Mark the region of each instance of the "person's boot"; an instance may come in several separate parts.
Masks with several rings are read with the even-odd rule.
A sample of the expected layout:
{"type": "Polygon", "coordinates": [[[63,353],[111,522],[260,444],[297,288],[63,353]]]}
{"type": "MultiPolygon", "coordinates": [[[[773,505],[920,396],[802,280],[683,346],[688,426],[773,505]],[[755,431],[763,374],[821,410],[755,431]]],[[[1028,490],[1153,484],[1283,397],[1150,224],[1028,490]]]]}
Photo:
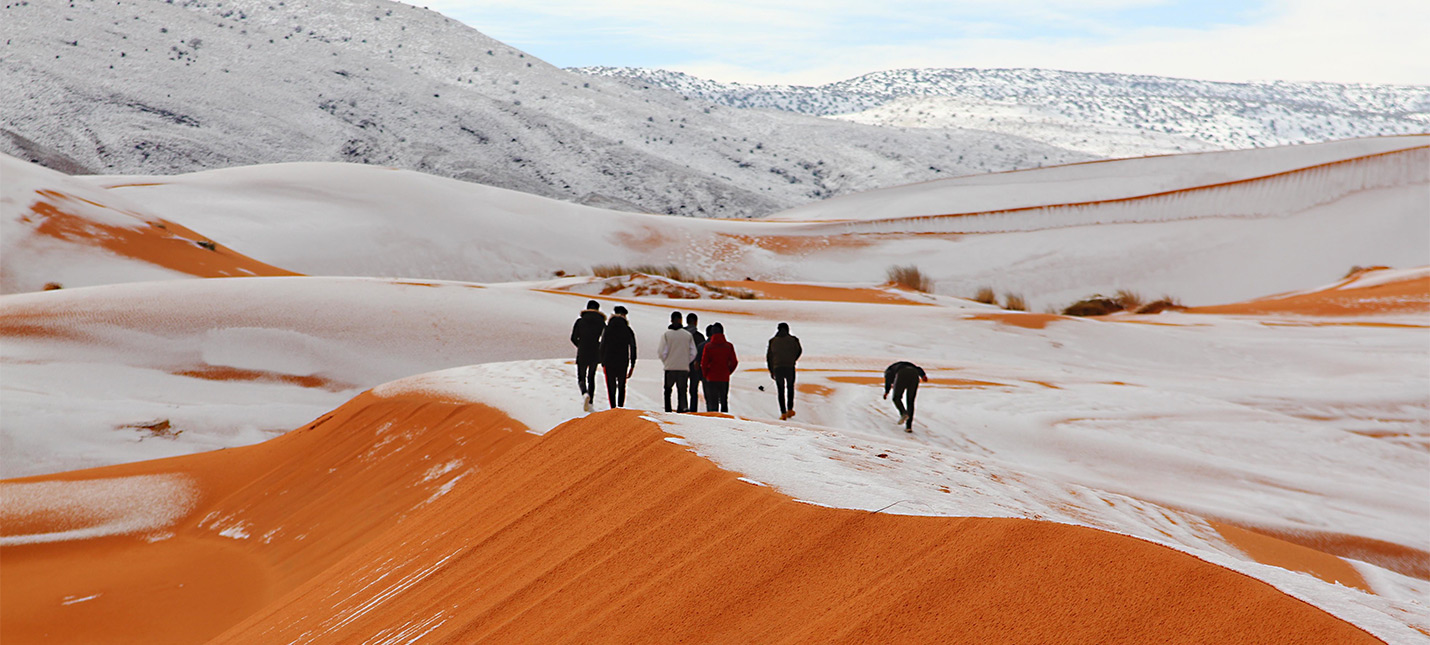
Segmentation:
{"type": "Polygon", "coordinates": [[[587,394],[584,398],[584,411],[588,413],[593,412],[594,410],[593,400],[591,395],[587,394]]]}
{"type": "Polygon", "coordinates": [[[900,416],[895,425],[905,425],[909,420],[909,415],[905,414],[900,416]]]}

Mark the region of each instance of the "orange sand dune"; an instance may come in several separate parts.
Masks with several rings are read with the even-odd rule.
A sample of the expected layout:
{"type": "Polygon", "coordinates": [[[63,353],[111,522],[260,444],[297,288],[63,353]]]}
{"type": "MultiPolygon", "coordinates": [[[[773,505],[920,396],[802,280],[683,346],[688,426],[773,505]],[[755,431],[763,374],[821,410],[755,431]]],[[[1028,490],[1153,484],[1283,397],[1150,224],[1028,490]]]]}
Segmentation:
{"type": "Polygon", "coordinates": [[[612,411],[569,422],[528,446],[422,515],[370,543],[290,595],[269,605],[213,643],[289,642],[307,633],[326,643],[421,635],[424,642],[974,642],[1344,643],[1377,642],[1364,632],[1262,583],[1173,550],[1119,535],[1083,528],[1021,520],[895,516],[804,505],[767,488],[751,485],[677,445],[635,411],[612,411]]]}
{"type": "Polygon", "coordinates": [[[173,270],[200,277],[269,276],[291,276],[300,274],[268,265],[238,253],[178,224],[125,211],[118,211],[135,219],[135,226],[129,227],[101,223],[66,210],[70,205],[80,203],[111,210],[107,205],[52,190],[37,191],[37,199],[23,219],[40,221],[36,230],[41,234],[63,240],[102,248],[119,255],[147,262],[173,270]]]}
{"type": "MultiPolygon", "coordinates": [[[[96,480],[155,474],[176,474],[192,480],[200,496],[193,509],[176,525],[158,534],[120,535],[87,540],[0,547],[0,643],[201,643],[294,589],[425,504],[455,477],[470,476],[513,447],[536,437],[502,413],[482,406],[428,400],[382,399],[366,393],[307,426],[258,445],[168,459],[6,481],[12,483],[96,480]]],[[[4,518],[0,531],[7,535],[73,529],[66,517],[4,518]]]]}
{"type": "Polygon", "coordinates": [[[920,305],[929,304],[880,289],[852,287],[842,287],[746,280],[744,281],[712,281],[713,285],[734,289],[742,289],[753,291],[759,298],[766,299],[889,304],[920,305]]]}
{"type": "Polygon", "coordinates": [[[745,481],[678,445],[636,411],[614,410],[571,421],[536,440],[492,408],[405,396],[393,400],[364,395],[304,428],[259,446],[27,480],[88,479],[150,473],[180,473],[197,480],[203,499],[167,540],[122,537],[3,549],[3,641],[233,643],[348,642],[850,642],[1374,643],[1367,633],[1258,581],[1168,548],[1095,529],[1023,520],[900,516],[811,506],[745,481]],[[478,468],[436,497],[422,474],[455,458],[478,468]],[[215,523],[244,522],[255,539],[233,540],[217,535],[215,523]]]}
{"type": "Polygon", "coordinates": [[[1344,287],[1364,274],[1357,274],[1336,285],[1313,292],[1276,296],[1239,303],[1191,308],[1190,313],[1202,313],[1242,315],[1271,314],[1292,314],[1318,316],[1337,316],[1385,313],[1418,313],[1430,312],[1430,277],[1422,277],[1362,287],[1344,287]]]}

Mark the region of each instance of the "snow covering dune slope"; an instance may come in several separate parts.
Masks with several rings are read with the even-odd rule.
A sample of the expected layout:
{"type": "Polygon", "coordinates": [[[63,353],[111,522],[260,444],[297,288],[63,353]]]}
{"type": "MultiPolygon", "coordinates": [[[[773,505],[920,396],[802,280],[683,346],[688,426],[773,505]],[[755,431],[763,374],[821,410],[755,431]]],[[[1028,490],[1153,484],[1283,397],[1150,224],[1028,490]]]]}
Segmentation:
{"type": "Polygon", "coordinates": [[[293,275],[288,271],[255,261],[181,225],[158,216],[114,192],[94,188],[86,182],[0,154],[0,293],[16,293],[50,288],[191,277],[293,275]]]}
{"type": "Polygon", "coordinates": [[[916,264],[942,294],[968,297],[981,287],[1020,294],[1036,309],[1067,304],[1088,295],[1127,289],[1152,297],[1171,295],[1190,305],[1220,304],[1327,284],[1354,266],[1418,266],[1430,264],[1430,146],[1425,137],[1398,137],[1317,145],[1106,162],[926,183],[829,200],[761,221],[698,220],[607,211],[407,172],[336,164],[285,165],[215,171],[163,178],[109,177],[87,179],[168,218],[221,237],[262,261],[310,274],[440,278],[483,282],[546,279],[555,273],[588,274],[597,265],[673,264],[707,278],[870,284],[881,282],[890,266],[916,264]]]}
{"type": "MultiPolygon", "coordinates": [[[[953,178],[863,192],[787,210],[766,218],[777,220],[873,220],[951,214],[965,214],[1117,200],[1243,182],[1361,158],[1430,148],[1430,134],[1360,139],[1252,150],[1171,155],[1076,164],[1015,172],[953,178]]],[[[1430,173],[1419,159],[1396,158],[1411,170],[1430,173]]]]}
{"type": "MultiPolygon", "coordinates": [[[[187,483],[192,498],[178,516],[125,536],[30,545],[64,520],[38,509],[5,536],[5,639],[26,641],[38,633],[63,640],[210,642],[299,641],[325,644],[375,636],[389,642],[443,639],[478,642],[709,640],[824,642],[843,636],[852,641],[943,640],[952,637],[1101,640],[1115,635],[1159,642],[1375,642],[1368,633],[1254,580],[1184,553],[1113,533],[1078,526],[1004,518],[913,517],[805,505],[691,454],[680,440],[637,412],[611,412],[575,420],[537,440],[492,408],[409,393],[390,396],[364,395],[290,435],[260,446],[3,485],[5,498],[43,509],[43,492],[77,493],[108,484],[132,494],[160,490],[150,480],[187,483]],[[1115,603],[1087,602],[1088,598],[1120,597],[1115,603]]],[[[84,523],[94,509],[78,508],[67,519],[84,523]]],[[[1370,631],[1397,636],[1404,631],[1373,624],[1370,631]]]]}

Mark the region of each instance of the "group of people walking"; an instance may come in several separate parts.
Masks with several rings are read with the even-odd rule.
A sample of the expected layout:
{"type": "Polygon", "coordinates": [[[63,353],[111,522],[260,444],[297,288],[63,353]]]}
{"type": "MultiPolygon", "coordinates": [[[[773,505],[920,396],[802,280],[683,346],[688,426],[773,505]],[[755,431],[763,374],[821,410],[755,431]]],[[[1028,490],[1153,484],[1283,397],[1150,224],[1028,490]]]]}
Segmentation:
{"type": "Polygon", "coordinates": [[[692,312],[685,315],[685,325],[681,326],[681,313],[672,311],[670,324],[662,336],[657,355],[662,360],[664,371],[664,409],[668,412],[693,412],[698,410],[701,386],[704,385],[707,412],[728,412],[729,379],[739,364],[734,347],[725,337],[723,325],[717,322],[707,326],[703,335],[698,326],[698,315],[692,312]],[[672,406],[671,395],[674,389],[677,401],[672,406]]]}
{"type": "MultiPolygon", "coordinates": [[[[728,412],[729,379],[739,364],[734,346],[725,338],[723,326],[717,322],[706,327],[703,334],[698,326],[698,315],[692,312],[683,318],[679,312],[672,312],[670,326],[661,337],[658,353],[664,368],[664,406],[666,411],[691,412],[698,410],[701,386],[704,386],[707,412],[728,412]],[[676,397],[673,405],[671,397],[673,389],[676,397]]],[[[586,412],[593,411],[596,392],[595,377],[598,366],[604,371],[609,407],[624,407],[627,380],[633,375],[637,352],[635,336],[627,318],[628,312],[624,306],[616,306],[609,322],[595,300],[590,299],[573,326],[570,342],[577,348],[576,360],[578,381],[586,412]]]]}
{"type": "MultiPolygon", "coordinates": [[[[730,378],[739,364],[734,346],[727,340],[721,322],[712,323],[701,332],[697,313],[671,312],[669,325],[662,335],[657,353],[664,368],[664,409],[668,412],[694,412],[698,410],[700,391],[704,387],[707,412],[729,412],[728,399],[730,378]]],[[[627,319],[628,311],[624,306],[615,306],[609,321],[601,311],[598,301],[590,300],[573,325],[570,341],[577,349],[576,361],[578,382],[586,412],[593,412],[597,367],[604,371],[609,405],[613,408],[624,407],[626,382],[633,374],[637,353],[635,335],[627,319]]],[[[782,421],[794,416],[796,365],[803,352],[799,339],[791,334],[789,324],[781,321],[767,346],[766,361],[768,371],[774,381],[782,421]]],[[[911,432],[918,382],[929,380],[921,367],[902,360],[885,370],[885,399],[893,389],[895,406],[900,414],[899,423],[911,432]]]]}

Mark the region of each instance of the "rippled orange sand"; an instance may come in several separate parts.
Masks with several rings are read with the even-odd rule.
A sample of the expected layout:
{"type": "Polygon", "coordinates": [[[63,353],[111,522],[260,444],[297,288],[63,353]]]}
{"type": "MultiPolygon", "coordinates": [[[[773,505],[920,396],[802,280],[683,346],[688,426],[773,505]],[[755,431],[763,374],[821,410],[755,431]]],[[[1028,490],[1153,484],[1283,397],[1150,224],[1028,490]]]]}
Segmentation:
{"type": "MultiPolygon", "coordinates": [[[[463,468],[483,468],[511,448],[536,437],[505,415],[484,406],[418,399],[383,400],[366,393],[310,425],[261,444],[182,457],[9,481],[14,482],[85,480],[155,474],[178,474],[192,479],[202,494],[194,510],[170,530],[173,536],[151,542],[140,535],[0,548],[0,643],[201,643],[273,602],[398,523],[434,494],[444,480],[422,481],[431,468],[460,460],[463,468]],[[243,519],[249,539],[221,537],[209,514],[243,519]],[[92,601],[72,602],[98,593],[92,601]]],[[[49,528],[43,521],[7,522],[0,531],[12,535],[21,528],[37,533],[64,526],[65,518],[48,518],[49,528]]]]}
{"type": "Polygon", "coordinates": [[[3,550],[4,642],[151,642],[273,643],[424,642],[436,643],[707,642],[1373,643],[1369,634],[1258,581],[1162,546],[1094,529],[1023,520],[900,516],[813,506],[749,483],[676,444],[637,411],[614,410],[574,420],[536,440],[495,409],[410,396],[393,399],[364,395],[309,426],[259,446],[36,479],[84,479],[145,473],[182,473],[195,479],[204,493],[198,508],[162,542],[125,537],[3,550]],[[274,540],[228,540],[199,525],[212,510],[250,521],[254,536],[278,528],[274,540]],[[421,473],[456,457],[475,469],[438,498],[421,473]],[[91,601],[62,605],[62,598],[103,591],[91,601]]]}

